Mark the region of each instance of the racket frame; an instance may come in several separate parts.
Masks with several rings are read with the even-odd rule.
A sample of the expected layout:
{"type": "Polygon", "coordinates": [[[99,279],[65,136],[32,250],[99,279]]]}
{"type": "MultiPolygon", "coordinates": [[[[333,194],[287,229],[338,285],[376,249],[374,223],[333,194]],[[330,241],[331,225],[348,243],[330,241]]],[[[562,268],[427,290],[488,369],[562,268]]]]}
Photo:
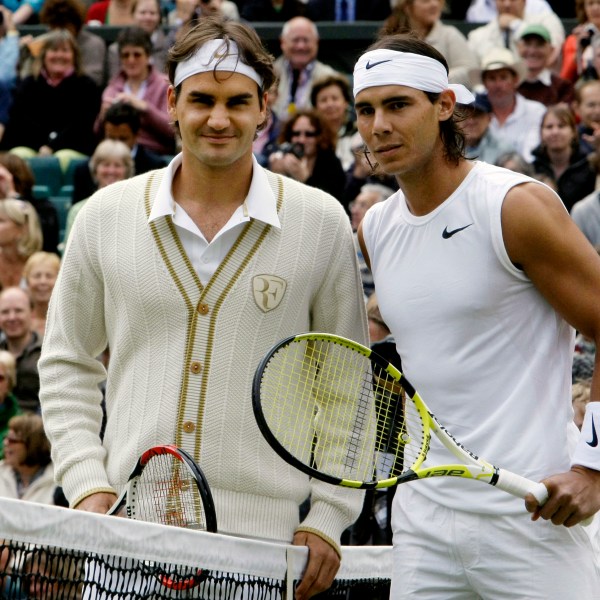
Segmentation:
{"type": "Polygon", "coordinates": [[[331,484],[358,489],[381,489],[420,479],[442,476],[459,477],[477,480],[497,487],[515,496],[523,498],[529,493],[533,494],[540,505],[544,504],[548,497],[547,488],[543,485],[501,468],[497,467],[481,458],[463,445],[443,426],[429,409],[419,394],[403,373],[388,361],[369,348],[352,340],[337,335],[315,332],[308,332],[287,337],[276,344],[259,363],[254,376],[252,392],[253,410],[257,424],[264,438],[277,453],[287,462],[309,476],[331,484]],[[407,396],[414,404],[423,424],[423,434],[420,448],[410,468],[401,474],[383,479],[373,479],[369,481],[362,481],[342,478],[323,472],[303,462],[289,452],[279,441],[271,430],[262,408],[261,393],[263,374],[273,357],[283,348],[297,341],[323,341],[339,345],[361,354],[387,373],[401,385],[407,396]],[[420,468],[428,454],[432,432],[446,448],[462,463],[444,464],[420,468]]]}
{"type": "MultiPolygon", "coordinates": [[[[116,501],[106,514],[115,516],[125,505],[127,517],[136,520],[136,512],[135,507],[140,477],[145,467],[153,457],[162,455],[171,454],[185,466],[198,490],[202,502],[206,524],[206,532],[217,533],[217,520],[214,502],[206,477],[192,456],[186,451],[174,445],[159,445],[151,448],[142,453],[130,475],[129,480],[116,501]]],[[[176,591],[186,590],[197,586],[208,577],[209,570],[198,569],[197,574],[178,577],[163,573],[154,573],[154,575],[163,586],[176,591]]]]}

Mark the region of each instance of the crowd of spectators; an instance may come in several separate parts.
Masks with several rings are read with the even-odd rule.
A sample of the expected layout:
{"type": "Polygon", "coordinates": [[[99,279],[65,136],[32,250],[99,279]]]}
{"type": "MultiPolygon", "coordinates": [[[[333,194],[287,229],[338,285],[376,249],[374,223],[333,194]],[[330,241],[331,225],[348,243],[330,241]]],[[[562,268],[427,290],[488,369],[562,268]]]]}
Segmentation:
{"type": "MultiPolygon", "coordinates": [[[[39,437],[38,422],[12,421],[18,415],[39,413],[37,367],[48,303],[60,266],[60,254],[73,221],[88,197],[101,187],[166,165],[178,151],[178,138],[167,111],[168,80],[163,70],[170,45],[191,27],[210,17],[281,25],[276,65],[278,80],[267,96],[270,110],[266,127],[257,133],[253,152],[261,165],[330,193],[345,207],[354,231],[368,207],[389,197],[398,189],[396,181],[377,172],[356,130],[349,73],[338,71],[319,54],[320,22],[371,21],[380,33],[411,32],[439,50],[449,63],[449,81],[464,84],[476,94],[476,102],[466,109],[463,123],[467,156],[524,172],[554,187],[591,244],[600,244],[600,194],[597,176],[600,166],[600,0],[549,2],[542,0],[318,0],[6,0],[0,7],[0,170],[0,438],[6,441],[0,445],[0,475],[8,473],[0,493],[25,497],[29,479],[47,482],[49,471],[45,453],[30,469],[19,466],[40,443],[27,441],[39,437]],[[72,172],[66,228],[50,198],[36,196],[32,157],[58,157],[63,173],[72,172]],[[48,28],[38,36],[25,35],[18,29],[25,24],[40,24],[48,28]],[[115,41],[109,42],[99,33],[106,24],[120,29],[115,41]],[[564,30],[564,18],[576,18],[578,23],[572,31],[564,30]],[[456,26],[461,20],[469,25],[466,30],[456,26]]],[[[376,303],[372,279],[357,244],[365,301],[376,303]]],[[[575,376],[578,402],[585,396],[588,374],[575,376]]]]}

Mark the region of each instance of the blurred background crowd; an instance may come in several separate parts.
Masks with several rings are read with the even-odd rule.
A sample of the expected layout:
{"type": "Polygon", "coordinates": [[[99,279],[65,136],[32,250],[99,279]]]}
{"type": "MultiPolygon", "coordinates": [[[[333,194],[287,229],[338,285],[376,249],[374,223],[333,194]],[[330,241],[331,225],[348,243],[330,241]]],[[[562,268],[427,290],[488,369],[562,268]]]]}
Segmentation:
{"type": "MultiPolygon", "coordinates": [[[[165,61],[173,41],[210,15],[278,29],[276,42],[269,48],[275,56],[278,81],[268,92],[269,125],[257,134],[253,151],[261,166],[328,192],[344,206],[354,231],[370,206],[385,200],[397,190],[397,181],[374,170],[356,129],[351,90],[351,56],[346,68],[319,52],[325,28],[331,41],[348,39],[361,23],[374,34],[355,45],[360,52],[382,33],[411,32],[437,48],[448,61],[450,82],[466,84],[477,96],[462,120],[467,156],[525,173],[554,188],[587,238],[596,247],[600,239],[600,0],[206,0],[0,0],[0,440],[0,495],[60,504],[63,499],[54,485],[48,445],[39,416],[37,363],[44,334],[46,310],[71,227],[80,209],[96,189],[166,165],[178,153],[179,143],[167,112],[165,61]]],[[[373,496],[360,524],[348,535],[351,543],[390,543],[387,527],[389,496],[373,496]]],[[[589,341],[578,337],[573,368],[575,419],[579,422],[587,398],[595,348],[589,341]]],[[[372,278],[357,246],[372,341],[382,353],[393,352],[393,343],[379,313],[372,278]]]]}

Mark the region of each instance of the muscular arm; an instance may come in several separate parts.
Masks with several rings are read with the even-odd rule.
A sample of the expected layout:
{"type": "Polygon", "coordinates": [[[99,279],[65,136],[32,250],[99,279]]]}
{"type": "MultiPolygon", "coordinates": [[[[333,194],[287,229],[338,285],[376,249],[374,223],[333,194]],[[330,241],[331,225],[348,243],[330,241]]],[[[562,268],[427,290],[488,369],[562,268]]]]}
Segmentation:
{"type": "MultiPolygon", "coordinates": [[[[512,262],[520,265],[539,291],[561,316],[576,329],[592,339],[600,346],[600,257],[576,226],[554,194],[538,184],[525,184],[510,191],[505,200],[502,211],[502,227],[505,245],[512,262]]],[[[569,472],[554,475],[544,480],[549,492],[549,500],[539,509],[531,497],[525,504],[535,520],[540,516],[558,525],[573,526],[600,509],[600,457],[597,471],[575,465],[569,472]]],[[[596,356],[596,367],[592,382],[591,401],[600,401],[600,351],[596,356]]]]}

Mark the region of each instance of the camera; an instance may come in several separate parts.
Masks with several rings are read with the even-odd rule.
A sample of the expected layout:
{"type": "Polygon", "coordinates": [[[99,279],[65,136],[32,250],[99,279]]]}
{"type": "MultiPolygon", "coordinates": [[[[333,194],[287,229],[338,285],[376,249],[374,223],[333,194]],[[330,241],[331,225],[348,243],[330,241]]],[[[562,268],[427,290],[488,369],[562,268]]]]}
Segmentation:
{"type": "Polygon", "coordinates": [[[298,143],[284,142],[286,143],[281,144],[278,149],[281,153],[286,154],[290,153],[300,159],[304,156],[304,147],[302,144],[298,143]]]}
{"type": "Polygon", "coordinates": [[[583,49],[587,48],[591,43],[593,37],[596,31],[595,27],[589,26],[586,30],[586,36],[581,39],[580,42],[580,47],[583,49]]]}

